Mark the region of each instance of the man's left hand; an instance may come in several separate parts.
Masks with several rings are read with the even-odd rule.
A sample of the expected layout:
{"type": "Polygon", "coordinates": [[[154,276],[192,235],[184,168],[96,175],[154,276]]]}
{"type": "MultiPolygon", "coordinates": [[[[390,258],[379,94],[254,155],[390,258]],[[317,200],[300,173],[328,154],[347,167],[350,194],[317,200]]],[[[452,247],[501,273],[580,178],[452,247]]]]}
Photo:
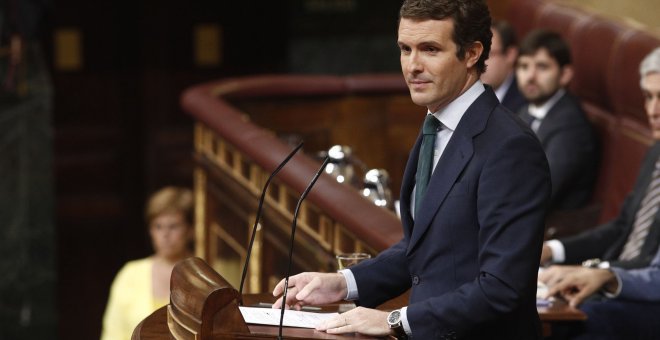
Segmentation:
{"type": "Polygon", "coordinates": [[[388,312],[381,311],[362,307],[358,307],[350,311],[341,314],[318,325],[316,329],[320,331],[324,331],[330,334],[357,333],[373,336],[386,336],[390,334],[390,329],[387,322],[388,312]]]}
{"type": "Polygon", "coordinates": [[[547,294],[548,297],[559,294],[568,300],[569,304],[573,307],[577,307],[582,301],[600,289],[606,284],[613,280],[616,281],[614,274],[608,270],[603,269],[579,268],[569,274],[560,282],[555,285],[550,287],[547,294]]]}

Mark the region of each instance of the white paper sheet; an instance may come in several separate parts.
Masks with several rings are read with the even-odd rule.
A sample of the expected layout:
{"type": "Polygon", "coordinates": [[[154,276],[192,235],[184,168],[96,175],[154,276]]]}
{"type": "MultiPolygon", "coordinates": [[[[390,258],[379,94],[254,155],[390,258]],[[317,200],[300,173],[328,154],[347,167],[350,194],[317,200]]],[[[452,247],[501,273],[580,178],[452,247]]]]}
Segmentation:
{"type": "MultiPolygon", "coordinates": [[[[283,326],[288,327],[311,328],[315,328],[318,323],[338,315],[338,313],[324,313],[310,312],[290,310],[286,310],[284,315],[283,326]]],[[[281,310],[268,308],[248,307],[240,306],[239,308],[246,322],[252,324],[279,325],[281,310]]]]}
{"type": "Polygon", "coordinates": [[[537,285],[536,302],[537,307],[550,307],[554,301],[554,297],[545,298],[548,292],[549,288],[547,285],[540,281],[537,281],[537,285]]]}

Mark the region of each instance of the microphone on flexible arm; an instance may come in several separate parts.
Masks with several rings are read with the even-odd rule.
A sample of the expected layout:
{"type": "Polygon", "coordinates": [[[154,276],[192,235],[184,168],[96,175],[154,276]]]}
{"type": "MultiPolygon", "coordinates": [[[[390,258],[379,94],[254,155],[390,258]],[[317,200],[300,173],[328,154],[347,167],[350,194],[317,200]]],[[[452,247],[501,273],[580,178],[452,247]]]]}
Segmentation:
{"type": "Polygon", "coordinates": [[[295,234],[299,209],[303,201],[318,179],[323,172],[329,161],[330,157],[326,156],[321,166],[307,187],[301,195],[297,203],[292,221],[291,234],[289,253],[288,265],[284,283],[284,289],[282,297],[281,313],[280,318],[278,339],[282,340],[283,321],[285,310],[287,293],[288,291],[288,284],[291,268],[295,234]]]}
{"type": "Polygon", "coordinates": [[[251,252],[255,238],[257,228],[260,218],[262,212],[262,208],[267,190],[268,187],[271,181],[275,176],[290,160],[302,147],[304,143],[300,142],[297,147],[292,150],[288,155],[278,166],[271,174],[268,179],[264,185],[259,202],[254,224],[252,229],[252,233],[250,241],[247,250],[246,255],[246,259],[242,273],[239,289],[240,305],[243,305],[242,298],[242,294],[244,283],[246,277],[248,266],[250,260],[251,252]]]}

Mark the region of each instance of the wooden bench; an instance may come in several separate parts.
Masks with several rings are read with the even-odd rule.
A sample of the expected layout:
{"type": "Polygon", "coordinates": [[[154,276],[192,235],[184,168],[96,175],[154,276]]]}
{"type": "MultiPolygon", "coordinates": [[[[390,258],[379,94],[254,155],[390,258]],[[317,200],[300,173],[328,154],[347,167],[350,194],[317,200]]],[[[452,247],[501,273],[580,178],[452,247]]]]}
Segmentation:
{"type": "Polygon", "coordinates": [[[514,27],[520,38],[533,29],[544,28],[559,32],[571,46],[575,76],[569,89],[582,100],[583,107],[597,130],[600,138],[601,158],[596,186],[591,205],[584,210],[555,217],[549,221],[549,237],[571,234],[609,220],[618,215],[620,206],[633,185],[642,159],[648,148],[653,142],[643,106],[644,102],[639,83],[639,65],[644,56],[660,45],[660,39],[642,27],[636,27],[618,20],[607,18],[583,9],[559,3],[540,0],[511,0],[507,19],[514,27]]]}

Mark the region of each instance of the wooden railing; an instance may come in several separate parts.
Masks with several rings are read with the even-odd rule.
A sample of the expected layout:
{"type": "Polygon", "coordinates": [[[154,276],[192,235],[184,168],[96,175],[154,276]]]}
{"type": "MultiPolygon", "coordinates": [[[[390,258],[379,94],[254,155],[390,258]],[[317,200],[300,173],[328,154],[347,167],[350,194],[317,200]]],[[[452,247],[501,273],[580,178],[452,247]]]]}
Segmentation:
{"type": "MultiPolygon", "coordinates": [[[[359,138],[386,138],[408,126],[406,147],[390,151],[400,163],[405,162],[405,155],[417,134],[419,115],[411,115],[410,110],[421,110],[409,102],[408,91],[399,75],[354,77],[254,77],[221,81],[200,85],[185,92],[182,98],[182,107],[196,119],[195,138],[196,255],[204,259],[233,285],[237,286],[261,190],[270,173],[292,148],[276,136],[282,131],[265,129],[254,123],[255,118],[276,121],[274,115],[292,111],[311,114],[309,110],[319,103],[343,111],[360,125],[364,125],[361,114],[380,116],[382,121],[394,115],[393,124],[370,136],[364,135],[359,138]],[[410,125],[398,123],[408,114],[410,125]],[[349,113],[356,102],[360,111],[349,113]],[[238,107],[249,107],[249,111],[238,107]],[[307,106],[297,108],[302,103],[307,106]]],[[[336,270],[334,255],[345,252],[365,252],[374,254],[401,240],[400,222],[393,212],[376,206],[359,195],[358,191],[324,174],[310,193],[300,212],[294,252],[294,272],[309,270],[336,270]]],[[[293,211],[299,197],[321,163],[304,153],[294,157],[279,174],[267,192],[262,220],[258,228],[245,292],[261,292],[269,290],[284,274],[293,211]]],[[[311,144],[324,147],[312,133],[303,138],[313,140],[311,144]]],[[[328,121],[318,109],[312,121],[328,121]]],[[[298,127],[304,136],[306,123],[298,127]]],[[[364,140],[356,139],[349,142],[359,145],[364,140]]],[[[342,143],[331,138],[326,143],[342,143]]]]}

